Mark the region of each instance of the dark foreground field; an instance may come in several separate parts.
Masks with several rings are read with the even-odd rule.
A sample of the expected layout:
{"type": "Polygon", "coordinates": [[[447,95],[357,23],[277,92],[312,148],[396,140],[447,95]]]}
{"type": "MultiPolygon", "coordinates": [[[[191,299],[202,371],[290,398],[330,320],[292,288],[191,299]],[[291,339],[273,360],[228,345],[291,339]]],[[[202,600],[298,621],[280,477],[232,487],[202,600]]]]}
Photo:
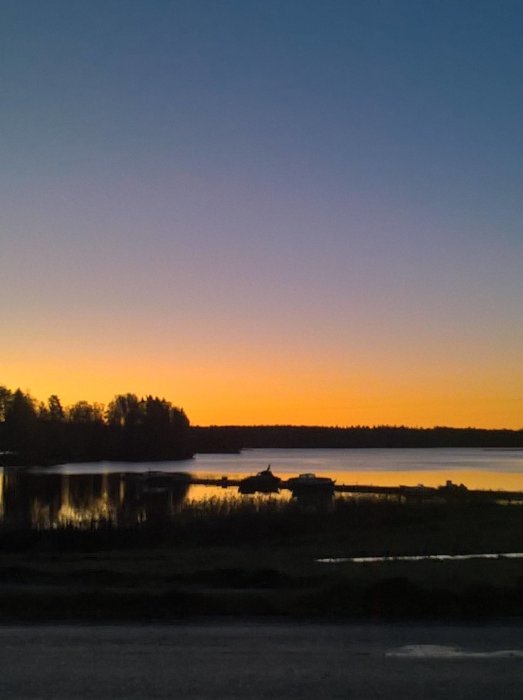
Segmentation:
{"type": "Polygon", "coordinates": [[[498,558],[491,560],[319,564],[318,558],[380,555],[482,553],[522,551],[523,507],[491,504],[410,504],[387,501],[339,501],[327,506],[308,506],[253,500],[249,501],[215,501],[187,506],[172,519],[124,529],[99,524],[83,531],[71,527],[46,531],[2,531],[0,535],[0,621],[28,620],[167,620],[206,615],[247,616],[282,616],[298,618],[449,618],[480,619],[496,616],[523,616],[523,560],[498,558]]]}
{"type": "Polygon", "coordinates": [[[523,559],[326,564],[317,562],[318,558],[380,555],[515,552],[522,550],[523,507],[488,504],[410,504],[387,501],[338,501],[327,507],[252,500],[234,502],[216,501],[184,507],[172,520],[123,529],[98,524],[87,530],[65,528],[47,531],[0,531],[0,621],[164,621],[209,616],[313,618],[324,619],[455,619],[474,620],[523,615],[523,559]]]}

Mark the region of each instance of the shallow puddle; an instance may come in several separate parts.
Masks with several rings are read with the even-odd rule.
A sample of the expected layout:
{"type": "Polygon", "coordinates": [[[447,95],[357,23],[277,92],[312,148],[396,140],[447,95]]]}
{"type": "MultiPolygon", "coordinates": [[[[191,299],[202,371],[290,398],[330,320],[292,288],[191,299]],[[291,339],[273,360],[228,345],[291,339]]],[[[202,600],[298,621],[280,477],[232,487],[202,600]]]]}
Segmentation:
{"type": "Polygon", "coordinates": [[[384,655],[388,657],[432,659],[463,659],[512,658],[523,657],[523,650],[508,649],[489,651],[468,651],[455,646],[424,644],[418,644],[416,645],[409,645],[390,650],[384,655]]]}
{"type": "Polygon", "coordinates": [[[461,554],[453,555],[445,554],[423,555],[386,556],[376,557],[351,557],[321,558],[314,560],[318,563],[327,564],[354,563],[373,563],[384,562],[407,561],[425,561],[429,560],[440,561],[455,561],[477,559],[518,559],[523,558],[523,553],[485,553],[481,554],[461,554]]]}

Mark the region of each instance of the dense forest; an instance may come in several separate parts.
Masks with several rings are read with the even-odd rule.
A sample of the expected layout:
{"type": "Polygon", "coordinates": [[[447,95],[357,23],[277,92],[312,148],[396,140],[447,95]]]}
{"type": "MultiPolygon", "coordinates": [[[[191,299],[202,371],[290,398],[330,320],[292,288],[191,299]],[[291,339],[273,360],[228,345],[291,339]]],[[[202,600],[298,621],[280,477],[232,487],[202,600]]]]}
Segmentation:
{"type": "Polygon", "coordinates": [[[0,451],[8,454],[4,461],[26,464],[53,463],[64,461],[94,461],[103,459],[126,460],[143,460],[180,459],[192,456],[189,420],[182,409],[175,407],[165,399],[151,396],[140,398],[133,394],[118,395],[106,406],[80,401],[69,407],[64,408],[58,396],[52,394],[46,403],[36,401],[28,394],[18,389],[14,392],[0,385],[0,451]]]}
{"type": "Polygon", "coordinates": [[[523,448],[523,430],[492,430],[473,428],[452,428],[448,427],[418,428],[387,426],[324,427],[268,425],[269,426],[227,426],[193,427],[191,431],[193,442],[198,452],[232,452],[247,448],[421,448],[444,447],[523,448]]]}
{"type": "Polygon", "coordinates": [[[0,386],[0,453],[4,454],[2,462],[14,464],[48,464],[66,461],[124,460],[129,461],[186,459],[198,452],[237,452],[245,448],[373,448],[486,447],[523,448],[523,430],[489,430],[473,428],[412,428],[400,426],[313,427],[305,426],[226,426],[192,427],[183,409],[175,407],[167,400],[149,395],[141,398],[131,393],[118,395],[106,406],[81,400],[69,407],[63,407],[58,395],[51,395],[46,402],[39,402],[25,392],[0,386]]]}

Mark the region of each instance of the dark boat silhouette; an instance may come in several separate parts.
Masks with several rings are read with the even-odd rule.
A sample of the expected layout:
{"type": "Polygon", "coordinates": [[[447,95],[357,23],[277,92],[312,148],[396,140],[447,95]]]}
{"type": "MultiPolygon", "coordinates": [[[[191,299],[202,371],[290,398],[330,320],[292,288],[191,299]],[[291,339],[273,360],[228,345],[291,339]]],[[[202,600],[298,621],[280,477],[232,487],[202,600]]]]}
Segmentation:
{"type": "Polygon", "coordinates": [[[287,480],[287,486],[292,492],[293,497],[301,498],[306,497],[333,496],[335,481],[328,477],[318,477],[312,473],[305,473],[287,480]]]}
{"type": "Polygon", "coordinates": [[[241,480],[239,486],[239,492],[243,494],[252,494],[257,492],[262,493],[275,493],[279,492],[279,488],[281,483],[281,479],[273,474],[271,470],[271,466],[270,463],[266,469],[252,476],[247,477],[241,480]]]}

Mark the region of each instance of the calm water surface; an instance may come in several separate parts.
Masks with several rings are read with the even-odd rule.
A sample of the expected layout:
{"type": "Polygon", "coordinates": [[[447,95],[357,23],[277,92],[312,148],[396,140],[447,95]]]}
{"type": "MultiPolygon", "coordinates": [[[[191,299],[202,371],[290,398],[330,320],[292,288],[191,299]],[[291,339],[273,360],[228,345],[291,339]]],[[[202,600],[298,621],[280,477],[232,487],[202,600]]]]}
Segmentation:
{"type": "MultiPolygon", "coordinates": [[[[109,520],[117,526],[173,517],[187,501],[199,501],[215,497],[237,497],[237,489],[190,484],[188,479],[170,480],[168,488],[156,487],[142,476],[151,471],[158,471],[205,477],[228,475],[236,479],[259,471],[271,464],[274,473],[285,479],[305,471],[331,477],[339,484],[407,486],[439,486],[450,480],[471,489],[483,489],[523,491],[523,451],[513,450],[449,449],[312,449],[306,450],[246,450],[239,455],[221,454],[197,455],[194,459],[182,461],[134,463],[107,462],[60,465],[49,469],[0,468],[0,521],[20,527],[48,528],[68,524],[83,526],[109,520]]],[[[290,498],[290,491],[281,491],[281,498],[290,498]]]]}
{"type": "Polygon", "coordinates": [[[523,490],[523,450],[510,449],[493,449],[444,448],[440,449],[259,449],[245,450],[239,454],[198,454],[191,460],[154,463],[136,463],[106,462],[82,464],[65,464],[49,470],[63,474],[162,471],[179,472],[220,477],[225,474],[236,477],[256,473],[271,464],[274,473],[285,478],[299,473],[310,472],[335,478],[337,483],[387,485],[416,485],[420,483],[429,486],[441,485],[448,479],[461,481],[469,488],[505,489],[523,490]]]}

